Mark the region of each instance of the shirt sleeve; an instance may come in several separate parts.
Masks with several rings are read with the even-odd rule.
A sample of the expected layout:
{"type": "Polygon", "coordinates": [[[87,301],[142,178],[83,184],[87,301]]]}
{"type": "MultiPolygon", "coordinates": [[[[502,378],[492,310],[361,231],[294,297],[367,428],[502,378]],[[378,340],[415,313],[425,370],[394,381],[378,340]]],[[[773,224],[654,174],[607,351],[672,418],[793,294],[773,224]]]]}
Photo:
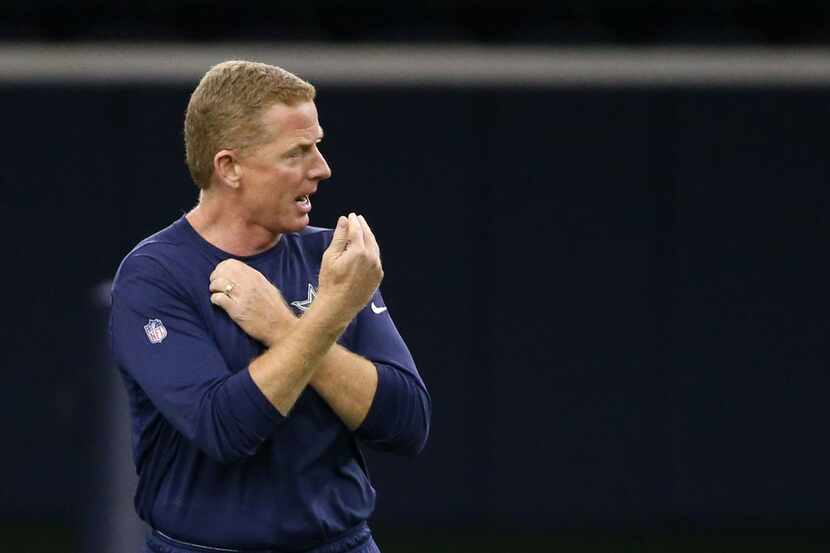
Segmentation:
{"type": "Polygon", "coordinates": [[[414,456],[423,449],[429,433],[431,414],[431,399],[409,351],[392,320],[379,291],[376,291],[371,302],[358,314],[354,340],[354,352],[372,361],[378,370],[378,386],[368,414],[356,433],[365,443],[376,449],[414,456]]]}
{"type": "Polygon", "coordinates": [[[253,455],[283,419],[252,380],[248,370],[231,371],[197,312],[159,262],[152,257],[133,253],[123,263],[113,288],[110,321],[110,337],[115,360],[138,384],[153,404],[169,423],[192,444],[217,462],[228,463],[253,455]]]}

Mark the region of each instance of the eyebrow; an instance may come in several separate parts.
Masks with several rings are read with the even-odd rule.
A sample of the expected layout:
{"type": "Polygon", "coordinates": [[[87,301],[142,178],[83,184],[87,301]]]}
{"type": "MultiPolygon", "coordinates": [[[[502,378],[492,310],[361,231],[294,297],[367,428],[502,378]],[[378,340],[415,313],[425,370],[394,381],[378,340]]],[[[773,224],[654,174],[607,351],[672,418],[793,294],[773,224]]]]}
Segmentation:
{"type": "Polygon", "coordinates": [[[320,127],[320,134],[317,139],[311,140],[304,138],[300,138],[294,146],[309,146],[316,143],[320,141],[324,138],[324,133],[322,127],[320,127]]]}

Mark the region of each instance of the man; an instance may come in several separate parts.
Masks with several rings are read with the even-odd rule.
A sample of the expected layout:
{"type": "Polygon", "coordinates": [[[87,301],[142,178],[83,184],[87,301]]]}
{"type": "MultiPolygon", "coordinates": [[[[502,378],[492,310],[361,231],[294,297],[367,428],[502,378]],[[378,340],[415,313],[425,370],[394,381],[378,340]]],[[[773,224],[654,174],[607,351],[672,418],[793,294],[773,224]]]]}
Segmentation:
{"type": "Polygon", "coordinates": [[[121,263],[113,286],[110,331],[113,351],[127,387],[133,423],[133,453],[139,478],[135,501],[138,514],[151,528],[146,551],[173,553],[199,551],[304,551],[334,553],[378,551],[366,523],[376,501],[360,446],[414,455],[424,448],[432,409],[428,393],[377,289],[383,275],[376,238],[363,216],[340,217],[333,231],[308,226],[312,195],[331,172],[318,147],[323,137],[310,84],[279,67],[232,60],[209,69],[193,93],[185,117],[186,162],[201,195],[197,207],[165,229],[142,241],[121,263]]]}

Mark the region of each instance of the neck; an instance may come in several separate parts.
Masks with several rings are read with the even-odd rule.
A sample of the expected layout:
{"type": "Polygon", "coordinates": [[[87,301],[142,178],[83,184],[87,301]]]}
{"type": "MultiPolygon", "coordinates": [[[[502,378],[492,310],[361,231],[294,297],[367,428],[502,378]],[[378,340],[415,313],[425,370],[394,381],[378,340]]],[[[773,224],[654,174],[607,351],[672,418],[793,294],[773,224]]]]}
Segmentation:
{"type": "Polygon", "coordinates": [[[199,204],[186,215],[187,220],[200,236],[216,247],[233,255],[244,256],[254,255],[273,247],[280,239],[281,235],[251,221],[238,210],[236,203],[209,192],[201,191],[199,200],[199,204]]]}

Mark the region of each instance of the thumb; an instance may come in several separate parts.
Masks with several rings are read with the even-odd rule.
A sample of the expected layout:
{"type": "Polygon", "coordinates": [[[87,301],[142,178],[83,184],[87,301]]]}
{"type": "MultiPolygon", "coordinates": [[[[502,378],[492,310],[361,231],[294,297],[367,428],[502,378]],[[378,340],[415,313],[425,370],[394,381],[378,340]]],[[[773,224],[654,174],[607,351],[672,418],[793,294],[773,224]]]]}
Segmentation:
{"type": "Polygon", "coordinates": [[[349,223],[347,218],[343,216],[340,216],[337,223],[330,246],[328,247],[336,251],[344,251],[348,243],[348,231],[349,223]]]}

